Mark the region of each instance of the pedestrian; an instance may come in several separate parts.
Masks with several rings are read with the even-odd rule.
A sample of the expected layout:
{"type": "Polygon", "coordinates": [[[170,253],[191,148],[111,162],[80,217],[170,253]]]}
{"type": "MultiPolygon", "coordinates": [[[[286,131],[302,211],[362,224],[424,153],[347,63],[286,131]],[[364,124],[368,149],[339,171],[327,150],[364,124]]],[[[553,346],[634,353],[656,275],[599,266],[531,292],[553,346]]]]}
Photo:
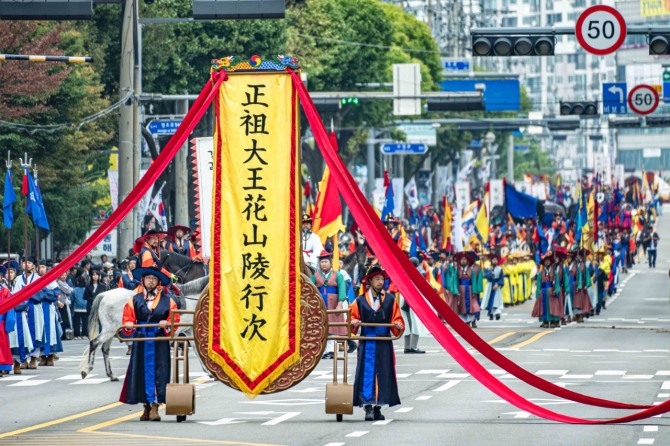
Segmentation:
{"type": "MultiPolygon", "coordinates": [[[[166,341],[143,341],[134,343],[119,402],[130,404],[144,403],[144,411],[139,420],[143,421],[161,421],[158,407],[166,402],[166,387],[170,380],[170,343],[166,341]]],[[[168,322],[177,307],[171,298],[163,293],[163,289],[170,284],[170,278],[155,267],[138,267],[133,272],[134,278],[142,283],[142,291],[129,299],[124,308],[122,322],[124,327],[123,336],[131,336],[135,339],[170,336],[171,332],[168,322]],[[158,327],[134,327],[139,324],[158,324],[158,327]]],[[[174,322],[179,323],[179,314],[175,313],[174,322]]]]}
{"type": "Polygon", "coordinates": [[[647,241],[647,251],[649,267],[654,268],[656,267],[657,249],[660,238],[654,227],[650,225],[647,232],[645,240],[647,241]]]}
{"type": "Polygon", "coordinates": [[[84,294],[86,287],[86,281],[85,276],[82,272],[75,280],[75,287],[73,290],[73,306],[74,340],[79,340],[88,334],[88,320],[86,308],[86,301],[84,298],[84,294]]]}
{"type": "MultiPolygon", "coordinates": [[[[347,300],[347,291],[344,277],[339,271],[335,271],[332,266],[332,253],[323,250],[317,257],[319,264],[319,269],[310,279],[316,286],[322,297],[327,310],[341,310],[345,301],[347,300]]],[[[347,336],[347,330],[345,326],[329,326],[328,333],[331,336],[347,336]]],[[[334,355],[334,340],[328,340],[325,352],[322,359],[333,359],[334,355]]],[[[328,314],[328,323],[345,323],[344,313],[340,314],[328,314]]]]}
{"type": "Polygon", "coordinates": [[[307,214],[303,214],[302,219],[302,230],[301,234],[302,246],[303,260],[306,266],[307,266],[311,269],[312,273],[318,271],[318,259],[317,257],[324,249],[319,236],[312,231],[312,218],[307,214]]]}
{"type": "Polygon", "coordinates": [[[478,259],[477,255],[471,251],[466,252],[459,252],[454,257],[457,264],[459,299],[459,314],[462,320],[473,328],[477,328],[476,319],[476,314],[480,312],[479,297],[483,290],[483,275],[479,266],[475,264],[478,259]]]}
{"type": "MultiPolygon", "coordinates": [[[[360,340],[354,384],[354,396],[353,405],[357,407],[365,406],[365,421],[382,420],[386,419],[381,412],[381,405],[394,406],[400,404],[395,367],[395,355],[392,340],[378,340],[374,341],[360,340]]],[[[362,295],[358,296],[351,306],[351,318],[352,332],[357,333],[360,329],[362,337],[385,337],[402,335],[404,327],[399,304],[395,296],[383,289],[388,274],[379,266],[375,265],[368,269],[361,282],[365,289],[362,295]],[[393,327],[371,327],[360,324],[373,323],[393,324],[393,327]]]]}
{"type": "MultiPolygon", "coordinates": [[[[86,287],[83,297],[86,302],[86,313],[87,321],[90,316],[91,311],[93,303],[97,295],[108,290],[108,286],[102,282],[102,276],[100,270],[96,269],[92,269],[90,275],[91,279],[89,283],[86,287]]],[[[84,338],[88,338],[85,335],[84,338]]]]}
{"type": "Polygon", "coordinates": [[[587,249],[579,249],[574,254],[574,260],[570,268],[570,276],[574,294],[573,299],[573,304],[576,323],[584,323],[584,317],[590,315],[592,308],[588,290],[591,285],[590,277],[587,266],[584,260],[590,253],[587,249]]]}
{"type": "MultiPolygon", "coordinates": [[[[406,325],[407,329],[404,334],[404,354],[424,354],[425,351],[418,348],[418,344],[422,327],[420,322],[403,296],[399,294],[400,300],[400,307],[403,320],[406,321],[406,325]]],[[[420,263],[419,259],[415,257],[411,257],[409,260],[417,269],[421,275],[425,275],[426,272],[420,263]]]]}
{"type": "Polygon", "coordinates": [[[500,265],[500,257],[497,253],[493,252],[489,255],[490,267],[486,269],[484,276],[487,282],[485,287],[484,294],[482,301],[482,307],[486,309],[488,315],[490,320],[500,320],[503,306],[502,293],[502,289],[504,285],[504,277],[502,268],[500,265]]]}

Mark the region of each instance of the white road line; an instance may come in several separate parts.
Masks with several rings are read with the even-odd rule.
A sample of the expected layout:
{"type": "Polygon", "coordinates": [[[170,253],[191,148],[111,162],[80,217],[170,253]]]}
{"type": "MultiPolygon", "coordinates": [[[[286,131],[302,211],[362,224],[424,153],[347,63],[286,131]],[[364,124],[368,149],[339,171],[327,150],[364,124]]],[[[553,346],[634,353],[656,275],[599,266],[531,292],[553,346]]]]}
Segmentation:
{"type": "Polygon", "coordinates": [[[432,395],[423,395],[418,397],[414,400],[421,401],[425,401],[430,399],[431,397],[432,399],[432,395]]]}
{"type": "Polygon", "coordinates": [[[661,387],[661,390],[670,390],[670,381],[664,381],[661,387]]]}
{"type": "Polygon", "coordinates": [[[600,370],[595,372],[596,377],[597,376],[622,376],[626,374],[626,371],[620,370],[600,370]]]}
{"type": "Polygon", "coordinates": [[[262,425],[267,426],[273,426],[292,418],[298,415],[302,412],[288,412],[284,414],[271,420],[264,423],[262,423],[262,425]]]}
{"type": "Polygon", "coordinates": [[[562,376],[561,375],[560,379],[590,379],[595,375],[589,374],[566,374],[562,376]]]}
{"type": "Polygon", "coordinates": [[[405,408],[401,408],[395,411],[395,413],[405,413],[409,412],[413,410],[413,407],[403,407],[405,408]]]}
{"type": "Polygon", "coordinates": [[[644,426],[643,432],[657,432],[658,430],[658,426],[644,426]]]}
{"type": "Polygon", "coordinates": [[[650,438],[643,438],[639,439],[637,444],[640,445],[653,445],[655,440],[656,439],[650,438]]]}
{"type": "MultiPolygon", "coordinates": [[[[57,380],[74,380],[79,381],[77,380],[82,380],[81,374],[74,374],[72,375],[68,375],[57,378],[57,380]]],[[[99,375],[93,374],[89,375],[87,375],[87,378],[90,378],[99,375]]]]}
{"type": "Polygon", "coordinates": [[[399,378],[406,378],[412,375],[412,373],[406,373],[400,374],[396,373],[396,377],[399,378]]]}
{"type": "Polygon", "coordinates": [[[386,425],[393,421],[393,419],[385,419],[387,420],[383,420],[377,421],[372,423],[372,425],[386,425]]]}
{"type": "Polygon", "coordinates": [[[453,381],[449,381],[445,384],[435,389],[433,389],[433,391],[438,392],[445,391],[455,386],[462,381],[458,380],[451,380],[453,381]]]}
{"type": "Polygon", "coordinates": [[[626,375],[621,378],[625,379],[651,379],[655,376],[653,375],[626,375]]]}
{"type": "Polygon", "coordinates": [[[29,376],[23,375],[9,375],[0,379],[0,382],[15,381],[25,381],[40,375],[27,375],[29,376]]]}
{"type": "Polygon", "coordinates": [[[487,371],[493,375],[503,375],[507,373],[505,370],[497,369],[487,369],[487,371]]]}
{"type": "Polygon", "coordinates": [[[35,386],[43,384],[48,382],[52,380],[24,380],[26,381],[21,381],[14,384],[9,385],[8,387],[21,386],[35,386]]]}
{"type": "Polygon", "coordinates": [[[347,437],[361,437],[370,432],[368,431],[354,431],[344,436],[347,437]]]}
{"type": "Polygon", "coordinates": [[[654,374],[657,376],[670,376],[670,371],[664,370],[660,371],[658,371],[654,374]]]}
{"type": "Polygon", "coordinates": [[[338,442],[336,443],[329,443],[323,446],[343,446],[346,444],[343,442],[338,442]]]}
{"type": "Polygon", "coordinates": [[[86,378],[88,379],[80,379],[79,381],[75,381],[69,384],[70,385],[93,385],[98,384],[109,381],[109,378],[100,378],[90,379],[86,378]]]}
{"type": "Polygon", "coordinates": [[[569,371],[567,370],[538,370],[535,375],[555,375],[560,376],[564,375],[569,371]]]}
{"type": "Polygon", "coordinates": [[[415,373],[416,374],[442,374],[447,373],[451,371],[451,369],[446,369],[442,370],[420,370],[415,373]]]}
{"type": "Polygon", "coordinates": [[[442,379],[461,379],[466,378],[470,376],[468,373],[444,373],[446,374],[438,375],[437,378],[442,379]]]}
{"type": "Polygon", "coordinates": [[[656,396],[659,398],[670,398],[670,393],[660,393],[656,396]]]}

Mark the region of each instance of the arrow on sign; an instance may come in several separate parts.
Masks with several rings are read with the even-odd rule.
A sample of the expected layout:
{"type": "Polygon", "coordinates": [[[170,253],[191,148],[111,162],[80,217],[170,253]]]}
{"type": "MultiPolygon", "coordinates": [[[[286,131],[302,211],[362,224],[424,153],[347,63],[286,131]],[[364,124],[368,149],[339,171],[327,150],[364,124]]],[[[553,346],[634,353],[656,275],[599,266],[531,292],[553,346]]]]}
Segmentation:
{"type": "Polygon", "coordinates": [[[623,102],[624,98],[624,94],[623,89],[614,85],[607,90],[611,93],[620,95],[619,96],[619,102],[623,102]]]}

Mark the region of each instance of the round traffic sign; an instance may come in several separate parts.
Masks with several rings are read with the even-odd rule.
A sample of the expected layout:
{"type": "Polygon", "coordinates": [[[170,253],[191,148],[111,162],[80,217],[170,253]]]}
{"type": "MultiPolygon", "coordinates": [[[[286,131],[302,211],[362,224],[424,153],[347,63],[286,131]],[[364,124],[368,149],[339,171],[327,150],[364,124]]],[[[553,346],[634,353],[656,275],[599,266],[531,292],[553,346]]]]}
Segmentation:
{"type": "Polygon", "coordinates": [[[649,85],[641,84],[633,88],[628,95],[628,103],[631,110],[640,115],[646,115],[651,113],[659,106],[659,95],[655,88],[649,85]]]}
{"type": "Polygon", "coordinates": [[[577,40],[584,49],[592,54],[601,55],[609,54],[615,51],[621,46],[625,39],[626,35],[626,24],[624,18],[615,8],[605,5],[594,5],[583,11],[576,22],[576,27],[575,31],[577,40]]]}

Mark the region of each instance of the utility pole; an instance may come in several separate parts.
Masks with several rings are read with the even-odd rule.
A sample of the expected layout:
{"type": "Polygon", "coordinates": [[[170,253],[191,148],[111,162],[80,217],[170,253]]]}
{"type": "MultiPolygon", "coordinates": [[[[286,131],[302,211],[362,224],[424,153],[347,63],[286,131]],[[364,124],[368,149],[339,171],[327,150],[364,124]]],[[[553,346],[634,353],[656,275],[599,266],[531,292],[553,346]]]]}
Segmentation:
{"type": "MultiPolygon", "coordinates": [[[[189,226],[188,203],[188,190],[187,186],[188,166],[187,162],[188,152],[188,141],[186,141],[176,155],[174,159],[175,185],[175,201],[174,224],[179,224],[189,226]]],[[[177,113],[181,115],[187,115],[189,105],[188,100],[177,101],[178,108],[177,113]]]]}
{"type": "Polygon", "coordinates": [[[367,175],[368,179],[367,183],[366,194],[368,199],[372,204],[373,200],[373,194],[375,179],[375,128],[370,126],[367,144],[367,175]]]}
{"type": "MultiPolygon", "coordinates": [[[[133,188],[134,171],[135,161],[133,153],[134,131],[134,108],[132,103],[125,102],[120,106],[118,169],[119,173],[118,200],[119,206],[129,194],[133,188]]],[[[134,34],[137,15],[137,0],[124,0],[121,40],[120,75],[119,94],[122,99],[134,90],[134,69],[135,55],[134,34]]],[[[134,226],[133,215],[129,213],[119,225],[117,236],[118,244],[117,255],[119,259],[125,258],[132,244],[134,233],[134,226]]]]}
{"type": "Polygon", "coordinates": [[[507,180],[510,184],[514,184],[514,135],[511,131],[508,136],[507,162],[507,180]]]}

